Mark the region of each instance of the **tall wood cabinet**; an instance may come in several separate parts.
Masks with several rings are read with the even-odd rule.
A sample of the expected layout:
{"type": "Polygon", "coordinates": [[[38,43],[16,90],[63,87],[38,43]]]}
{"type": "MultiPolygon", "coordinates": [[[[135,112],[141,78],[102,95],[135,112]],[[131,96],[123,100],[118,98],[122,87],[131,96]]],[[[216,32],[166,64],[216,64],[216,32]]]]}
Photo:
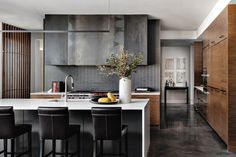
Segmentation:
{"type": "Polygon", "coordinates": [[[202,42],[195,42],[194,45],[194,84],[195,86],[199,86],[203,83],[202,82],[201,74],[203,74],[203,59],[202,44],[203,46],[202,42]]]}
{"type": "Polygon", "coordinates": [[[236,5],[228,5],[222,12],[206,30],[203,35],[203,68],[206,68],[209,75],[207,80],[207,84],[209,92],[207,112],[207,119],[210,125],[223,140],[227,145],[228,151],[236,151],[236,31],[235,27],[236,23],[236,5]]]}

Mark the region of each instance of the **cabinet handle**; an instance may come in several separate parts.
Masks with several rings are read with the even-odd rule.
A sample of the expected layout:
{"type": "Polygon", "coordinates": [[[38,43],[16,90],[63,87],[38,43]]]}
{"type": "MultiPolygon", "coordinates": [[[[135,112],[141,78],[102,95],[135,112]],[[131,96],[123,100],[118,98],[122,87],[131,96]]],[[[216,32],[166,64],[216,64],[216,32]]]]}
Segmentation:
{"type": "Polygon", "coordinates": [[[219,35],[219,38],[223,38],[224,36],[225,35],[221,35],[220,37],[219,35]]]}

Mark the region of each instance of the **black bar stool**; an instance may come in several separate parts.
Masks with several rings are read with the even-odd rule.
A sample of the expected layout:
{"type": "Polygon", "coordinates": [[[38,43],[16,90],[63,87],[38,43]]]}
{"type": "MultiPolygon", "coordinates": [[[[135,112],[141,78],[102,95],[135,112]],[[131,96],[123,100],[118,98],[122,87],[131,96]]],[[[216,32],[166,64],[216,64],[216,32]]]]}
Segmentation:
{"type": "Polygon", "coordinates": [[[32,141],[31,136],[32,126],[28,124],[15,124],[15,118],[14,114],[13,107],[0,106],[0,139],[3,139],[4,146],[4,150],[0,151],[0,154],[4,153],[4,157],[8,157],[8,153],[12,157],[16,156],[19,157],[24,155],[27,154],[30,156],[28,157],[32,157],[32,141]],[[28,149],[27,151],[18,153],[19,152],[15,152],[15,139],[21,135],[25,134],[26,132],[28,135],[28,149]],[[11,141],[11,150],[9,153],[7,150],[8,144],[8,139],[12,140],[11,141]]]}
{"type": "Polygon", "coordinates": [[[127,157],[128,155],[128,138],[127,134],[128,130],[128,126],[124,125],[122,125],[122,115],[121,108],[119,107],[115,107],[109,108],[107,107],[103,108],[97,107],[93,107],[92,110],[92,114],[94,129],[94,146],[95,156],[112,155],[123,156],[122,151],[122,138],[124,135],[125,139],[125,156],[127,157]],[[103,153],[103,141],[106,140],[119,141],[119,154],[113,154],[103,153]],[[98,155],[97,144],[98,141],[100,141],[100,152],[98,155]]]}
{"type": "Polygon", "coordinates": [[[79,152],[80,146],[80,125],[69,125],[69,112],[67,107],[39,107],[38,110],[40,128],[41,134],[40,133],[41,143],[40,156],[42,157],[46,157],[51,155],[52,153],[53,157],[57,155],[65,155],[66,157],[71,156],[73,156],[77,154],[78,157],[80,156],[80,150],[79,152]],[[70,137],[74,136],[75,134],[77,137],[77,147],[76,152],[72,153],[68,153],[68,141],[70,137]],[[64,142],[65,142],[65,152],[56,152],[56,140],[60,140],[64,142]],[[45,140],[52,140],[52,151],[51,151],[45,155],[44,153],[45,145],[45,140]]]}

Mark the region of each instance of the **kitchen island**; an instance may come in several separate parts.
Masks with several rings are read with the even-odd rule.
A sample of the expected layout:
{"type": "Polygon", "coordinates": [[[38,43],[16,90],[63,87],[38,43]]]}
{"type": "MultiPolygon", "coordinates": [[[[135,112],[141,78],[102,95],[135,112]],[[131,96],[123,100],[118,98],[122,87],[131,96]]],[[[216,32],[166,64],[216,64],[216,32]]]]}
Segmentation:
{"type": "MultiPolygon", "coordinates": [[[[0,106],[13,106],[15,112],[16,118],[16,123],[23,123],[32,124],[33,128],[33,156],[39,156],[39,126],[38,115],[37,110],[39,106],[43,107],[68,107],[70,114],[70,123],[77,124],[81,125],[81,157],[93,157],[93,129],[91,111],[91,107],[122,107],[122,112],[123,124],[128,125],[128,149],[129,157],[147,157],[150,141],[150,107],[148,99],[133,99],[131,103],[127,104],[105,105],[99,105],[91,103],[87,99],[76,101],[65,102],[62,100],[57,101],[53,100],[37,99],[0,99],[0,106]]],[[[104,144],[104,151],[109,152],[113,151],[114,152],[118,151],[117,142],[110,143],[109,141],[104,144]]],[[[24,139],[19,139],[18,147],[25,145],[24,139]]],[[[51,142],[47,143],[46,151],[51,148],[51,142]]],[[[73,150],[75,145],[70,143],[70,149],[73,150]]],[[[59,150],[62,143],[58,142],[58,148],[59,150]]],[[[71,143],[75,142],[73,138],[71,143]]]]}

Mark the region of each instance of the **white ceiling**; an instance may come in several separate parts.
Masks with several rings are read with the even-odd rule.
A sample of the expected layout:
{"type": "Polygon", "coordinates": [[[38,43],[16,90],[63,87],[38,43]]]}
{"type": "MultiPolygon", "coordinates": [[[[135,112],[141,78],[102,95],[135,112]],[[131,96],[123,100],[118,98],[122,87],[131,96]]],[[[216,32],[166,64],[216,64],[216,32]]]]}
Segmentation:
{"type": "Polygon", "coordinates": [[[196,30],[207,16],[218,0],[0,0],[0,21],[15,25],[29,29],[42,29],[43,23],[43,19],[45,14],[148,14],[152,18],[161,19],[162,26],[162,30],[196,30]]]}

